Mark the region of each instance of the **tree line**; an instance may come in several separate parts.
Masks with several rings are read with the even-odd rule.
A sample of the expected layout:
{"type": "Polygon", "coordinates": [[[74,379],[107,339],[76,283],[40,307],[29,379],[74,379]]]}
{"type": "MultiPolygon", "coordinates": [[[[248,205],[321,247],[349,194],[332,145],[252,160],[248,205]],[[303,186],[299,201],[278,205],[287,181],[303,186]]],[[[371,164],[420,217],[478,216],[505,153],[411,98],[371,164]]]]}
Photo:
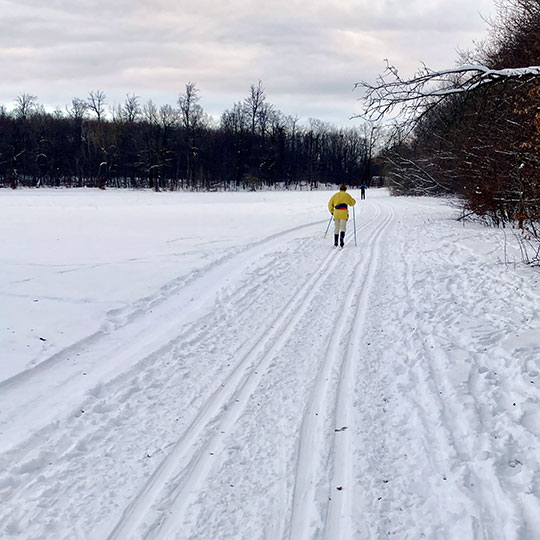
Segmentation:
{"type": "Polygon", "coordinates": [[[396,194],[432,195],[457,194],[464,202],[464,215],[479,216],[491,223],[501,226],[512,225],[521,231],[521,238],[524,243],[536,239],[530,259],[540,261],[540,0],[500,0],[496,5],[496,16],[489,22],[489,37],[472,51],[461,52],[456,67],[443,70],[432,70],[424,65],[412,78],[402,78],[395,67],[389,64],[386,70],[375,83],[358,83],[364,91],[365,114],[371,118],[395,116],[394,136],[381,154],[387,181],[396,194]]]}
{"type": "Polygon", "coordinates": [[[142,105],[138,96],[128,94],[123,104],[108,109],[106,94],[102,91],[90,91],[86,99],[74,98],[65,111],[46,112],[34,95],[19,94],[12,111],[0,106],[0,186],[72,186],[169,189],[254,189],[278,185],[287,187],[305,183],[314,188],[320,183],[368,183],[371,176],[379,172],[373,159],[374,133],[365,126],[344,129],[313,119],[303,126],[297,117],[286,116],[268,102],[263,85],[260,81],[251,86],[248,96],[225,111],[218,122],[207,115],[200,104],[200,92],[194,83],[187,83],[176,104],[157,106],[151,100],[142,105]]]}

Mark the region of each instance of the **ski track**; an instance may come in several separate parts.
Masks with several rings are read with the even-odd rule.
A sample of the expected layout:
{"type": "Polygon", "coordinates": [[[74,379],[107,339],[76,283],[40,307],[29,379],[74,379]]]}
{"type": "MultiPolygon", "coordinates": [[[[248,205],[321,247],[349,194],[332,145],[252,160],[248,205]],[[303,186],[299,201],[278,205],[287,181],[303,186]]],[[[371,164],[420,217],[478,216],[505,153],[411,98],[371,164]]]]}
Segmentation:
{"type": "Polygon", "coordinates": [[[42,381],[46,378],[53,380],[56,388],[64,390],[69,383],[82,388],[81,394],[107,379],[111,380],[146,358],[170,349],[182,334],[178,329],[183,324],[189,324],[196,314],[205,310],[205,303],[212,303],[221,288],[226,287],[233,276],[240,276],[242,270],[257,262],[258,257],[289,237],[306,228],[311,228],[316,224],[310,223],[275,234],[234,253],[226,255],[191,276],[182,276],[163,286],[156,295],[140,299],[132,305],[122,309],[109,311],[101,329],[94,334],[54,354],[37,365],[0,382],[0,405],[2,412],[0,424],[6,440],[13,441],[15,435],[10,429],[17,426],[18,415],[24,416],[27,429],[34,432],[44,427],[44,419],[32,411],[54,405],[57,409],[63,405],[63,398],[49,387],[42,387],[42,381]],[[18,396],[22,387],[31,388],[32,399],[26,399],[23,403],[11,396],[18,396]],[[94,360],[105,357],[115,358],[115,364],[98,363],[94,360]],[[140,338],[132,343],[133,327],[137,327],[140,338]],[[179,316],[178,311],[186,305],[191,307],[179,316]],[[86,378],[81,382],[81,373],[86,378]]]}
{"type": "Polygon", "coordinates": [[[540,473],[526,452],[536,452],[540,441],[538,426],[538,296],[524,295],[525,277],[510,287],[503,268],[477,260],[476,247],[443,223],[424,233],[438,238],[425,247],[401,219],[407,203],[400,202],[401,217],[392,200],[366,202],[357,222],[359,249],[342,253],[311,237],[323,221],[285,230],[241,249],[232,249],[191,276],[179,276],[153,294],[119,310],[110,311],[101,330],[32,368],[0,383],[0,428],[11,443],[0,456],[0,497],[10,503],[0,508],[0,537],[34,539],[49,531],[53,540],[201,540],[226,538],[309,540],[419,539],[536,540],[540,526],[540,473]],[[255,463],[262,455],[274,484],[260,485],[255,463]],[[515,378],[511,396],[497,373],[511,368],[515,378]],[[255,517],[248,503],[252,495],[268,507],[255,517]],[[110,489],[96,494],[94,478],[110,478],[110,489]],[[517,293],[523,295],[520,313],[506,311],[517,293]],[[262,430],[275,432],[280,450],[269,437],[256,437],[262,430]],[[61,406],[63,390],[79,399],[61,406]],[[282,380],[302,380],[295,393],[282,380]],[[63,413],[53,419],[39,414],[49,409],[63,413]],[[442,307],[436,314],[425,309],[426,304],[442,307]],[[301,349],[305,358],[291,359],[301,349]],[[238,343],[237,334],[251,337],[238,343]],[[125,341],[138,332],[133,344],[125,341]],[[473,344],[462,336],[474,336],[473,344]]]}
{"type": "MultiPolygon", "coordinates": [[[[336,405],[336,417],[332,453],[334,475],[330,487],[328,511],[324,529],[324,537],[328,540],[338,538],[369,538],[371,534],[370,525],[364,521],[365,511],[361,491],[354,488],[353,458],[357,456],[357,446],[365,441],[369,429],[362,430],[362,418],[357,413],[358,404],[355,400],[356,390],[359,386],[363,389],[363,399],[370,395],[370,384],[365,377],[366,370],[362,369],[362,377],[359,376],[362,353],[367,341],[365,333],[365,320],[367,315],[369,298],[374,280],[374,274],[380,259],[381,239],[392,224],[394,219],[393,208],[386,208],[387,216],[376,231],[370,238],[363,261],[367,260],[366,265],[358,266],[352,286],[356,287],[357,295],[351,306],[355,311],[349,334],[349,341],[341,365],[336,405]],[[355,445],[353,445],[350,427],[355,427],[355,445]],[[344,431],[335,431],[344,427],[348,428],[344,431]]],[[[372,468],[363,462],[357,463],[359,471],[367,475],[372,468]]]]}
{"type": "MultiPolygon", "coordinates": [[[[322,262],[317,270],[292,298],[284,310],[256,337],[255,342],[247,345],[247,351],[243,353],[232,375],[223,381],[219,390],[209,398],[183,437],[179,439],[148,483],[127,508],[108,540],[117,540],[125,538],[173,538],[179,524],[185,521],[184,515],[189,504],[195,497],[205,480],[214,461],[212,457],[222,451],[226,434],[230,432],[245,409],[245,405],[256,388],[272,360],[285,345],[313,297],[323,283],[332,273],[339,261],[335,252],[330,252],[322,262]],[[155,522],[148,526],[146,532],[136,530],[143,518],[147,519],[152,507],[169,509],[168,516],[162,511],[155,522]],[[202,444],[196,441],[203,437],[202,444]],[[165,502],[156,502],[162,498],[165,502]]],[[[348,241],[352,240],[352,232],[348,232],[348,241]]],[[[184,530],[183,537],[188,538],[188,533],[184,530]]]]}
{"type": "MultiPolygon", "coordinates": [[[[351,385],[355,378],[352,358],[358,356],[360,348],[358,341],[362,333],[362,319],[366,308],[365,299],[376,260],[374,254],[378,239],[392,218],[387,218],[362,249],[364,255],[351,272],[349,284],[342,284],[345,289],[351,288],[354,293],[345,297],[339,309],[340,315],[335,325],[336,329],[329,342],[304,412],[298,445],[295,478],[288,539],[317,538],[348,538],[353,534],[349,523],[351,519],[351,472],[350,447],[351,411],[353,396],[351,385]],[[322,501],[317,492],[326,493],[322,501]],[[338,374],[332,382],[332,373],[338,374]],[[324,448],[330,441],[331,448],[324,448]],[[349,314],[354,309],[354,316],[349,314]],[[351,341],[347,343],[349,334],[351,341]]],[[[377,207],[373,221],[377,222],[381,210],[377,207]]]]}
{"type": "MultiPolygon", "coordinates": [[[[122,366],[124,371],[94,383],[84,380],[85,385],[80,392],[80,401],[69,404],[64,421],[56,419],[49,425],[45,417],[34,425],[42,425],[28,439],[23,438],[1,457],[0,464],[4,474],[0,476],[0,493],[5,487],[5,495],[17,506],[17,501],[32,500],[40,495],[39,486],[55,482],[47,476],[46,468],[53,463],[61,462],[66,475],[73,474],[71,461],[83,456],[91,463],[90,456],[84,456],[93,444],[112,444],[112,436],[103,442],[100,430],[109,428],[113,432],[128,423],[125,417],[133,413],[131,404],[136,397],[140,403],[148,404],[153,396],[156,408],[164,405],[158,389],[166,389],[181,377],[170,378],[172,368],[160,369],[159,364],[170,365],[181,346],[190,345],[193,350],[199,342],[208,340],[207,324],[212,322],[222,327],[227,318],[226,310],[246,309],[267,291],[264,280],[271,280],[287,269],[274,253],[277,246],[304,229],[314,228],[312,223],[276,234],[211,265],[190,279],[182,278],[163,287],[157,295],[136,302],[132,309],[109,314],[110,334],[136,323],[152,326],[161,319],[152,316],[152,310],[163,306],[169,300],[176,301],[174,295],[180,291],[187,299],[194,294],[193,290],[212,273],[222,276],[207,295],[217,303],[213,322],[207,313],[184,327],[179,325],[173,338],[169,334],[150,349],[139,342],[130,345],[132,349],[143,348],[144,353],[122,366]],[[231,268],[238,275],[250,267],[253,272],[266,263],[258,272],[263,281],[250,286],[244,291],[238,293],[236,281],[231,278],[231,268]],[[9,480],[10,474],[33,473],[44,472],[27,485],[9,480]],[[74,435],[67,439],[60,428],[66,428],[74,435]],[[88,423],[83,420],[93,416],[88,433],[88,423]],[[18,464],[12,470],[8,464],[15,460],[18,464]],[[166,371],[167,375],[159,377],[160,371],[166,371]],[[220,303],[220,296],[226,295],[224,302],[220,303]],[[230,296],[234,296],[234,302],[230,304],[230,296]]],[[[22,405],[14,399],[10,403],[10,393],[16,394],[21,385],[32,388],[32,381],[56,373],[59,358],[66,353],[72,356],[95,350],[97,345],[103,342],[109,334],[102,332],[54,356],[48,361],[2,383],[2,429],[7,432],[10,424],[17,425],[17,417],[29,417],[29,411],[34,411],[34,418],[38,418],[41,408],[47,404],[46,389],[35,386],[36,393],[29,392],[27,402],[22,405]]],[[[0,516],[0,532],[4,523],[7,531],[17,531],[19,521],[31,530],[32,517],[16,514],[8,516],[0,516]]],[[[64,376],[54,384],[59,388],[81,379],[81,368],[77,368],[69,377],[64,376]]],[[[149,453],[149,457],[167,451],[155,442],[149,453]]],[[[53,390],[51,398],[54,403],[62,401],[62,395],[53,390]]],[[[113,357],[121,346],[115,344],[114,348],[107,351],[107,355],[113,357]]],[[[199,406],[196,401],[184,404],[179,409],[199,406]]],[[[231,343],[230,366],[235,353],[235,345],[231,343]]],[[[42,496],[52,494],[54,490],[44,488],[42,496]]],[[[181,376],[189,377],[186,367],[181,376]]],[[[114,457],[106,452],[105,461],[114,457]]],[[[209,344],[208,349],[215,350],[215,345],[209,344]]],[[[96,464],[96,471],[103,467],[96,464]]],[[[164,439],[168,433],[163,430],[164,439]]]]}
{"type": "MultiPolygon", "coordinates": [[[[100,339],[117,330],[134,322],[142,316],[146,316],[152,309],[169,300],[171,296],[189,287],[193,287],[197,282],[205,278],[207,274],[224,265],[230,266],[231,260],[248,254],[255,249],[268,244],[272,244],[303,229],[310,228],[323,222],[314,222],[292,228],[275,234],[240,249],[234,248],[220,258],[213,261],[208,265],[190,275],[177,277],[161,287],[157,293],[151,296],[141,298],[132,304],[122,308],[110,310],[106,315],[105,321],[99,331],[62,350],[43,360],[38,364],[0,382],[0,390],[6,389],[20,382],[26,382],[29,378],[48,370],[59,360],[75,353],[80,352],[91,346],[95,346],[100,339]]],[[[250,262],[256,261],[256,255],[247,260],[250,262]]],[[[43,297],[58,300],[60,299],[55,297],[43,297]]],[[[81,302],[80,298],[72,301],[81,302]]]]}
{"type": "MultiPolygon", "coordinates": [[[[0,492],[11,500],[14,509],[21,508],[30,500],[47,500],[54,496],[55,491],[62,492],[66,490],[62,477],[70,478],[79,473],[82,485],[88,483],[84,476],[91,476],[87,469],[92,466],[96,474],[106,474],[107,464],[114,460],[115,441],[114,433],[130,424],[129,416],[136,413],[133,404],[150,405],[157,410],[164,405],[161,393],[171,389],[178,380],[188,376],[188,366],[178,376],[170,377],[172,360],[180,356],[179,347],[212,341],[206,328],[213,324],[222,325],[227,321],[227,309],[235,316],[238,310],[247,309],[268,292],[264,282],[274,280],[289,269],[289,265],[280,259],[279,252],[272,254],[274,243],[282,243],[291,231],[271,237],[268,248],[270,261],[259,253],[244,262],[243,268],[256,265],[254,271],[264,278],[239,294],[234,280],[229,287],[224,287],[222,303],[218,293],[213,317],[205,316],[184,328],[178,336],[136,362],[125,371],[107,381],[97,383],[81,393],[81,401],[72,405],[67,418],[45,426],[4,454],[1,463],[4,473],[0,480],[0,492]],[[34,475],[34,479],[28,483],[7,480],[11,476],[18,477],[21,473],[34,475]],[[98,454],[94,460],[89,450],[95,444],[105,448],[104,455],[98,454]],[[58,480],[49,475],[47,469],[54,464],[59,468],[58,480]],[[80,458],[86,459],[81,471],[73,470],[80,458]],[[8,464],[13,461],[18,464],[12,468],[8,464]],[[65,431],[72,433],[71,437],[65,437],[65,431]],[[106,437],[102,434],[108,431],[112,434],[106,437]]],[[[37,525],[34,516],[27,516],[22,510],[8,516],[0,514],[0,531],[3,525],[11,535],[23,529],[31,535],[32,527],[37,525]]],[[[163,298],[162,292],[149,299],[139,300],[134,310],[115,313],[117,327],[122,328],[137,320],[137,315],[150,306],[159,308],[163,298]]],[[[57,359],[56,355],[51,360],[4,383],[3,389],[15,391],[17,386],[53,370],[57,359]]],[[[248,359],[226,377],[225,381],[207,381],[206,395],[217,395],[227,383],[234,389],[233,380],[239,380],[245,375],[242,371],[250,368],[248,359]]],[[[185,431],[204,415],[205,403],[195,398],[178,406],[177,410],[199,410],[195,420],[176,418],[176,422],[181,421],[185,431]]],[[[174,442],[150,445],[145,468],[151,467],[150,459],[161,454],[168,455],[174,442]]],[[[143,434],[150,428],[157,412],[148,409],[144,425],[135,427],[143,434]]],[[[170,295],[182,286],[177,282],[162,288],[170,295]]],[[[114,496],[119,494],[120,487],[111,491],[111,505],[116,508],[119,503],[114,496]]],[[[267,330],[256,329],[261,335],[245,347],[258,345],[267,330]]],[[[230,361],[244,352],[231,344],[230,361]]],[[[77,344],[70,350],[84,350],[93,343],[85,340],[83,345],[77,344]]],[[[67,485],[72,497],[80,496],[73,484],[67,485]]],[[[327,252],[325,263],[335,265],[335,257],[327,252]]],[[[41,395],[31,400],[27,407],[34,407],[41,395]]],[[[68,522],[76,519],[68,514],[62,517],[68,522]]],[[[163,440],[167,440],[168,430],[162,429],[163,440]]],[[[215,402],[210,399],[205,405],[211,406],[215,402]]],[[[292,229],[296,233],[306,226],[292,229]]],[[[212,270],[207,268],[202,277],[212,270]]],[[[230,267],[232,261],[224,260],[230,267]]],[[[309,290],[309,284],[302,289],[309,290]]],[[[216,347],[210,344],[210,351],[216,347]]],[[[173,423],[169,428],[177,428],[173,423]]]]}
{"type": "MultiPolygon", "coordinates": [[[[422,246],[413,241],[407,249],[432,259],[425,272],[416,273],[411,257],[404,253],[400,255],[405,292],[406,306],[396,321],[401,336],[409,336],[405,353],[396,353],[405,361],[396,370],[395,398],[405,406],[402,413],[397,411],[391,422],[401,433],[402,450],[394,454],[405,461],[418,462],[418,478],[404,479],[392,474],[394,489],[413,494],[418,501],[408,517],[404,512],[386,509],[384,519],[379,520],[378,537],[389,534],[409,539],[408,530],[423,529],[427,538],[453,539],[461,536],[482,540],[502,540],[535,539],[539,530],[538,495],[509,498],[510,489],[523,483],[523,492],[534,493],[534,483],[538,473],[521,460],[530,444],[530,432],[525,436],[518,411],[514,417],[493,409],[493,403],[501,405],[501,410],[509,408],[508,397],[493,395],[493,391],[499,392],[505,385],[490,383],[497,378],[497,363],[507,367],[513,356],[500,348],[501,338],[509,329],[519,335],[521,324],[526,329],[539,313],[534,304],[524,306],[524,315],[517,317],[506,309],[512,293],[500,267],[482,264],[465,242],[456,242],[452,230],[446,236],[438,230],[440,251],[423,253],[422,246]],[[423,306],[434,302],[442,308],[436,313],[427,312],[423,306]],[[429,494],[419,489],[419,477],[430,486],[429,494]],[[455,261],[468,261],[466,269],[457,267],[455,261]],[[474,343],[462,338],[469,335],[473,329],[474,343]]],[[[523,401],[523,410],[529,412],[535,391],[523,385],[524,396],[516,395],[514,406],[523,401]]],[[[516,378],[538,373],[524,362],[523,372],[516,366],[516,378]]],[[[382,490],[382,501],[392,498],[392,492],[382,490]]],[[[515,290],[526,290],[526,284],[519,284],[515,290]]]]}
{"type": "MultiPolygon", "coordinates": [[[[218,449],[220,436],[232,427],[242,411],[242,403],[246,402],[264,371],[275,347],[280,346],[287,337],[291,326],[305,305],[311,294],[311,287],[315,287],[321,278],[321,274],[315,274],[291,300],[290,304],[271,322],[269,329],[264,329],[253,344],[249,343],[247,352],[243,353],[233,373],[222,382],[220,387],[203,406],[183,437],[179,439],[148,484],[128,508],[119,524],[115,528],[109,539],[130,538],[136,530],[139,519],[148,517],[148,513],[164,486],[171,483],[172,487],[166,496],[174,506],[175,522],[181,522],[184,502],[179,500],[182,495],[196,490],[207,474],[211,454],[209,450],[218,449]],[[202,447],[197,447],[197,440],[210,428],[214,436],[204,442],[202,447]]],[[[321,266],[322,274],[336,261],[329,255],[321,266]]],[[[160,523],[157,532],[167,538],[167,528],[160,523]]],[[[146,532],[143,537],[151,537],[146,532]]]]}
{"type": "MultiPolygon", "coordinates": [[[[474,413],[482,408],[478,398],[483,392],[469,392],[469,382],[475,374],[477,358],[484,362],[483,351],[469,351],[465,343],[460,343],[459,335],[448,335],[439,321],[424,321],[424,355],[426,359],[425,379],[423,383],[429,388],[426,394],[434,397],[434,406],[443,414],[440,423],[446,428],[439,431],[439,437],[447,446],[446,455],[451,457],[444,474],[444,481],[451,484],[451,490],[456,490],[455,497],[468,501],[467,507],[455,508],[456,516],[475,538],[490,538],[493,534],[487,530],[497,530],[503,539],[526,537],[515,525],[527,522],[521,502],[508,497],[501,482],[505,479],[491,467],[485,467],[483,462],[497,453],[482,426],[482,420],[474,413]],[[495,498],[497,502],[496,508],[489,502],[495,498]],[[467,358],[473,352],[471,360],[467,358]]],[[[449,302],[461,303],[470,309],[467,317],[452,318],[450,304],[444,324],[457,329],[468,324],[487,328],[496,321],[489,321],[483,313],[484,303],[476,305],[466,295],[470,290],[459,271],[443,280],[443,294],[447,295],[449,302]]],[[[506,285],[484,267],[477,270],[477,283],[486,283],[486,277],[481,272],[488,272],[489,280],[506,289],[506,285]]],[[[489,294],[490,287],[486,287],[484,298],[490,297],[490,311],[500,303],[501,314],[504,310],[504,305],[498,297],[489,294]]],[[[445,262],[450,266],[452,259],[457,260],[461,246],[449,246],[443,251],[450,254],[445,262]]],[[[512,322],[501,315],[499,321],[508,325],[512,322]]],[[[447,538],[453,538],[452,530],[445,532],[447,538]]],[[[430,426],[436,425],[432,420],[430,426]]]]}

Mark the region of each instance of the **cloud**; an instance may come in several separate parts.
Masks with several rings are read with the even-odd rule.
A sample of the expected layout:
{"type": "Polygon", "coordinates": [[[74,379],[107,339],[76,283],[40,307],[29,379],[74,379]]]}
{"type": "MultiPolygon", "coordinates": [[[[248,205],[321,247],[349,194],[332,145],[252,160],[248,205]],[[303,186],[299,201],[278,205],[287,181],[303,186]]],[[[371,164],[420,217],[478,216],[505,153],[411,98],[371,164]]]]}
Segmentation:
{"type": "Polygon", "coordinates": [[[126,94],[134,92],[142,98],[174,104],[185,83],[193,80],[201,90],[202,104],[221,112],[246,96],[252,83],[263,79],[269,101],[281,108],[299,109],[283,111],[345,123],[354,110],[356,97],[351,90],[356,81],[373,79],[384,67],[385,57],[406,71],[412,71],[423,61],[435,67],[453,65],[457,47],[470,47],[473,38],[481,39],[485,25],[476,11],[488,12],[489,0],[456,0],[451,3],[440,0],[326,0],[276,0],[266,3],[248,0],[213,1],[125,0],[99,0],[75,2],[63,0],[0,0],[0,53],[1,103],[9,105],[20,92],[31,93],[47,106],[65,106],[75,97],[85,97],[90,90],[101,89],[107,93],[110,103],[123,101],[126,94]]]}

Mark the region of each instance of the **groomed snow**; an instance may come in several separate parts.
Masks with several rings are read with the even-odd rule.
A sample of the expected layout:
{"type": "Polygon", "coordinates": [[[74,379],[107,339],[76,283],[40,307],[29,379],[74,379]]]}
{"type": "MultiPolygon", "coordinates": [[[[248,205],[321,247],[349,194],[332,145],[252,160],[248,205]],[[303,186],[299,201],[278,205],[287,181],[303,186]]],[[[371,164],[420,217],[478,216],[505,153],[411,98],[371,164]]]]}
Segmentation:
{"type": "Polygon", "coordinates": [[[192,193],[80,190],[3,190],[0,199],[0,537],[21,539],[300,540],[429,539],[538,540],[540,529],[540,272],[521,264],[512,233],[456,222],[457,209],[446,200],[389,197],[385,190],[370,190],[356,208],[356,248],[350,223],[344,251],[335,250],[323,235],[329,220],[326,205],[331,192],[192,193]]]}

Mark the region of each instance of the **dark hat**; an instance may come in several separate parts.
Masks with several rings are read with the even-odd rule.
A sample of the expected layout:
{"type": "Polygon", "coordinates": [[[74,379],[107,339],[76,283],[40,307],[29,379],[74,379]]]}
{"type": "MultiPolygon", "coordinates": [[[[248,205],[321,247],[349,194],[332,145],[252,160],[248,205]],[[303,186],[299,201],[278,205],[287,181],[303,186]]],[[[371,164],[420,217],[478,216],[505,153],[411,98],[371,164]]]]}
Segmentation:
{"type": "Polygon", "coordinates": [[[345,184],[341,184],[340,187],[340,191],[346,191],[347,189],[347,188],[345,184]]]}

